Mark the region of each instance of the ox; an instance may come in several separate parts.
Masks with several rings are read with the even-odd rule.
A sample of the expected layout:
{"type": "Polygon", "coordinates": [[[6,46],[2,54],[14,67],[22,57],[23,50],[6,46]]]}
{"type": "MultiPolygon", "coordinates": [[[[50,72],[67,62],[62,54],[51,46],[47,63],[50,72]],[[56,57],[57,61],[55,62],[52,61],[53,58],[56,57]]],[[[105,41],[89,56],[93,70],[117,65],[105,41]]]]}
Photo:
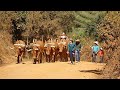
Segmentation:
{"type": "Polygon", "coordinates": [[[36,64],[37,60],[39,62],[37,63],[42,63],[42,58],[44,50],[44,45],[43,41],[37,41],[33,43],[32,48],[32,53],[34,61],[33,64],[36,64]]]}
{"type": "MultiPolygon", "coordinates": [[[[17,63],[18,65],[21,61],[22,62],[23,55],[25,55],[25,42],[21,40],[17,40],[14,45],[16,51],[17,57],[17,63]]],[[[24,62],[23,64],[25,64],[24,62]]]]}
{"type": "Polygon", "coordinates": [[[63,41],[65,42],[59,42],[58,45],[59,49],[60,61],[68,61],[67,46],[67,43],[68,45],[67,41],[63,41]]]}
{"type": "Polygon", "coordinates": [[[57,40],[53,43],[52,47],[53,46],[53,48],[51,49],[53,49],[54,61],[54,62],[57,61],[57,57],[59,53],[59,46],[57,40]]]}
{"type": "MultiPolygon", "coordinates": [[[[55,47],[51,45],[53,44],[49,43],[46,43],[44,47],[44,49],[46,57],[46,62],[51,62],[54,52],[53,48],[55,47]]],[[[55,62],[55,61],[54,60],[54,62],[55,62]]]]}
{"type": "Polygon", "coordinates": [[[46,43],[45,46],[46,60],[46,62],[50,62],[53,58],[54,63],[57,59],[57,56],[59,52],[59,48],[58,45],[57,40],[54,42],[46,43]]]}

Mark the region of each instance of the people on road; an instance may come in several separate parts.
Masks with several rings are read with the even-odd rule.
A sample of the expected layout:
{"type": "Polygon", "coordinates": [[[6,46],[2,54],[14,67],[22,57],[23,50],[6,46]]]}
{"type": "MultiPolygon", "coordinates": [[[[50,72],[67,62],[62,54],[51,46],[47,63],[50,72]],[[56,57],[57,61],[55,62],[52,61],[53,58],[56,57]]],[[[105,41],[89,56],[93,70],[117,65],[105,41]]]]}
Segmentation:
{"type": "Polygon", "coordinates": [[[75,53],[75,58],[76,62],[80,62],[80,56],[81,48],[81,44],[79,39],[77,39],[75,43],[75,46],[73,50],[75,53]]]}
{"type": "Polygon", "coordinates": [[[103,48],[100,48],[99,52],[98,53],[100,59],[100,63],[103,63],[104,53],[103,48]]]}
{"type": "Polygon", "coordinates": [[[75,52],[73,50],[75,47],[75,42],[74,44],[72,39],[70,39],[70,41],[68,45],[68,51],[70,58],[71,64],[75,63],[75,57],[74,56],[75,52]]]}
{"type": "Polygon", "coordinates": [[[99,49],[98,41],[95,41],[93,46],[92,47],[92,62],[96,62],[99,49]]]}

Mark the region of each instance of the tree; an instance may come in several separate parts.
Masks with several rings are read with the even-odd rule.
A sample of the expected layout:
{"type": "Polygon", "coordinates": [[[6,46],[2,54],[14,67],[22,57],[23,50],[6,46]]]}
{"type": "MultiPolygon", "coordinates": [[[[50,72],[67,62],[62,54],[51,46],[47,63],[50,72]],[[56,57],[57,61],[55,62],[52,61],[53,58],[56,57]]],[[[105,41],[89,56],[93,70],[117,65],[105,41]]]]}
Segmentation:
{"type": "Polygon", "coordinates": [[[94,37],[97,36],[96,33],[96,29],[97,25],[103,18],[106,13],[105,11],[93,11],[95,12],[91,11],[74,11],[75,20],[74,21],[75,23],[74,28],[85,28],[85,33],[83,33],[87,35],[85,36],[90,36],[94,37]]]}

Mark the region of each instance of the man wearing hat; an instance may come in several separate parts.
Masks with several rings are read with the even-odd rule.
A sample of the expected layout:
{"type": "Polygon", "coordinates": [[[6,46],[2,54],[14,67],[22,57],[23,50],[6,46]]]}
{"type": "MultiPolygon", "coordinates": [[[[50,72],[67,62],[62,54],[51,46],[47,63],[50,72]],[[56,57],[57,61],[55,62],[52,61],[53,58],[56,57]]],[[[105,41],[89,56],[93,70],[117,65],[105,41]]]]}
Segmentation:
{"type": "Polygon", "coordinates": [[[75,61],[74,57],[74,53],[73,50],[75,46],[75,44],[74,44],[72,39],[70,39],[70,41],[68,45],[68,51],[70,58],[71,63],[73,64],[74,60],[75,61]]]}
{"type": "Polygon", "coordinates": [[[75,51],[75,58],[76,62],[80,62],[80,53],[81,47],[80,40],[78,38],[75,42],[75,46],[73,50],[75,51]]]}
{"type": "Polygon", "coordinates": [[[60,35],[60,39],[66,39],[67,37],[64,32],[63,32],[61,36],[60,35]]]}
{"type": "Polygon", "coordinates": [[[92,47],[92,61],[95,62],[96,62],[96,60],[98,52],[100,49],[98,45],[98,41],[95,41],[93,46],[92,47]]]}

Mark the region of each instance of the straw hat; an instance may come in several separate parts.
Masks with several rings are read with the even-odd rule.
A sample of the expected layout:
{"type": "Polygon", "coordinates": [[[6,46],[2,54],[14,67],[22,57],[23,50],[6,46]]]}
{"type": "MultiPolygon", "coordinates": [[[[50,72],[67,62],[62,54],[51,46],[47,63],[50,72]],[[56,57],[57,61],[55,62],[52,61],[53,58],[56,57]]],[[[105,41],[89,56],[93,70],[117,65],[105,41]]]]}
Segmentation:
{"type": "Polygon", "coordinates": [[[103,48],[100,48],[100,50],[103,50],[103,48]]]}
{"type": "Polygon", "coordinates": [[[72,37],[71,39],[70,37],[70,41],[73,41],[72,37]]]}
{"type": "Polygon", "coordinates": [[[98,42],[97,41],[93,42],[98,45],[98,42]]]}
{"type": "Polygon", "coordinates": [[[78,39],[75,41],[80,42],[80,40],[78,39]]]}
{"type": "Polygon", "coordinates": [[[64,31],[62,34],[63,35],[65,35],[64,31]]]}

